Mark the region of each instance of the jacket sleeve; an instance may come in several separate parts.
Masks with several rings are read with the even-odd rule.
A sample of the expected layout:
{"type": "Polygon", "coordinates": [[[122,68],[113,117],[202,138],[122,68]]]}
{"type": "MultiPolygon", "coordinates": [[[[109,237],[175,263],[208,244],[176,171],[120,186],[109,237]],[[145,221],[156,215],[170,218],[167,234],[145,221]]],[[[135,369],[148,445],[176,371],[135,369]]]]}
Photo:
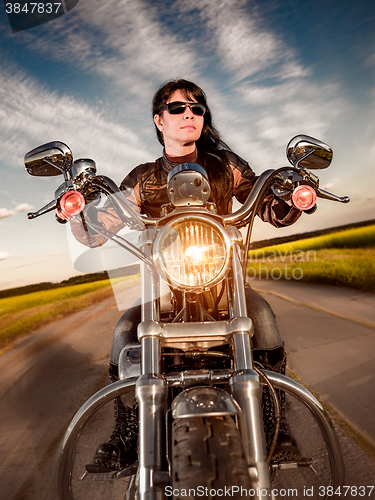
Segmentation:
{"type": "MultiPolygon", "coordinates": [[[[292,206],[289,206],[286,202],[275,196],[270,190],[262,202],[257,214],[264,222],[267,222],[276,227],[282,227],[290,225],[298,220],[302,212],[292,206]]],[[[227,153],[228,162],[232,170],[234,178],[233,194],[239,202],[243,204],[246,200],[258,178],[253,171],[247,162],[233,153],[227,153]]]]}
{"type": "MultiPolygon", "coordinates": [[[[80,215],[70,218],[72,233],[79,242],[91,248],[104,245],[103,244],[109,239],[99,234],[89,227],[89,222],[98,223],[113,233],[117,234],[125,225],[117,213],[109,198],[102,208],[89,207],[82,212],[82,216],[80,215]]],[[[138,171],[141,166],[134,169],[122,182],[120,186],[120,190],[124,191],[125,197],[135,211],[140,211],[141,202],[139,194],[138,171]]]]}

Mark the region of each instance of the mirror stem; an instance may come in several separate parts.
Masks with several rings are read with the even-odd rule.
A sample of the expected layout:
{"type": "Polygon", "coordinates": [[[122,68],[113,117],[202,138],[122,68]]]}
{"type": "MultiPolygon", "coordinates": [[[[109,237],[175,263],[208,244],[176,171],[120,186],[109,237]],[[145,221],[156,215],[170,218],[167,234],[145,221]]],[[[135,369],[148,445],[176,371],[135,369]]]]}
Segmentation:
{"type": "Polygon", "coordinates": [[[296,162],[294,166],[295,166],[295,168],[301,169],[300,165],[299,167],[300,162],[301,162],[309,156],[314,153],[315,150],[313,149],[309,151],[296,162]]]}

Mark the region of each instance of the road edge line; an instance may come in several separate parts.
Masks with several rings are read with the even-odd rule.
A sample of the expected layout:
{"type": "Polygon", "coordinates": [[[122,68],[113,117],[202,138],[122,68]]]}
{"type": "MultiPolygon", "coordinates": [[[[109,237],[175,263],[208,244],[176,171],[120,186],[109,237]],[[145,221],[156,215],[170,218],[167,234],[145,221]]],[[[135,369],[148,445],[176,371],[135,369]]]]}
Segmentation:
{"type": "Polygon", "coordinates": [[[313,304],[299,301],[285,295],[276,292],[270,291],[266,291],[256,287],[252,287],[252,289],[260,293],[273,295],[277,297],[295,304],[328,314],[345,320],[353,322],[372,329],[375,329],[375,322],[371,321],[362,320],[341,314],[335,312],[313,304]]]}
{"type": "Polygon", "coordinates": [[[300,383],[313,394],[327,412],[334,423],[339,427],[340,427],[345,434],[352,439],[375,461],[375,441],[364,432],[360,430],[358,426],[344,415],[341,411],[337,410],[332,404],[326,401],[320,394],[315,391],[299,376],[297,372],[288,365],[287,368],[287,375],[294,380],[300,383]]]}

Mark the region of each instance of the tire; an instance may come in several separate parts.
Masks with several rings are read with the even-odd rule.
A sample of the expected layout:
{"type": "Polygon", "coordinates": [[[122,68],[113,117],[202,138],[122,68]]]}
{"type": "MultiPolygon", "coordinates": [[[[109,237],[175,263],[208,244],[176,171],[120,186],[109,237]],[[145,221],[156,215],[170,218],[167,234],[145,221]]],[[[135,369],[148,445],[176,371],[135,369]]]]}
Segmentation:
{"type": "Polygon", "coordinates": [[[172,460],[172,472],[171,485],[173,489],[174,499],[195,498],[199,496],[211,499],[224,495],[221,491],[216,497],[214,491],[229,489],[232,493],[232,487],[239,487],[239,492],[231,494],[231,498],[241,498],[241,486],[248,490],[252,487],[250,479],[239,432],[232,417],[228,416],[210,417],[176,419],[172,425],[172,451],[171,456],[172,460]],[[203,488],[207,488],[203,494],[203,488]]]}

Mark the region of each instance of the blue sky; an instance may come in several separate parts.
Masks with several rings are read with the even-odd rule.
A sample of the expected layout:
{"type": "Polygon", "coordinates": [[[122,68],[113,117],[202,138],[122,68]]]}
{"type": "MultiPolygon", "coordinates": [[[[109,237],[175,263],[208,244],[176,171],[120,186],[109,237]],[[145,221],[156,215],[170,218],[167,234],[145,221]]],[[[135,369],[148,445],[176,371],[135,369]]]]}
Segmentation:
{"type": "Polygon", "coordinates": [[[151,100],[156,89],[164,80],[181,77],[193,80],[205,90],[216,125],[231,148],[248,161],[256,173],[286,164],[285,146],[293,136],[302,133],[316,137],[333,147],[334,159],[330,169],[318,172],[322,187],[341,195],[350,195],[352,202],[346,205],[320,200],[316,214],[302,217],[293,227],[278,230],[260,222],[256,224],[256,240],[313,230],[374,218],[375,189],[375,3],[367,1],[327,0],[302,1],[284,0],[202,0],[153,1],[149,0],[80,0],[79,4],[67,14],[47,24],[13,34],[4,9],[0,8],[0,281],[0,289],[43,281],[59,281],[77,273],[71,262],[65,227],[56,223],[52,213],[30,222],[25,216],[30,207],[37,209],[52,199],[60,178],[39,179],[27,175],[23,162],[24,153],[39,145],[56,139],[68,143],[75,158],[86,157],[96,160],[99,172],[111,176],[118,184],[135,165],[160,157],[161,150],[155,136],[151,116],[151,100]]]}

